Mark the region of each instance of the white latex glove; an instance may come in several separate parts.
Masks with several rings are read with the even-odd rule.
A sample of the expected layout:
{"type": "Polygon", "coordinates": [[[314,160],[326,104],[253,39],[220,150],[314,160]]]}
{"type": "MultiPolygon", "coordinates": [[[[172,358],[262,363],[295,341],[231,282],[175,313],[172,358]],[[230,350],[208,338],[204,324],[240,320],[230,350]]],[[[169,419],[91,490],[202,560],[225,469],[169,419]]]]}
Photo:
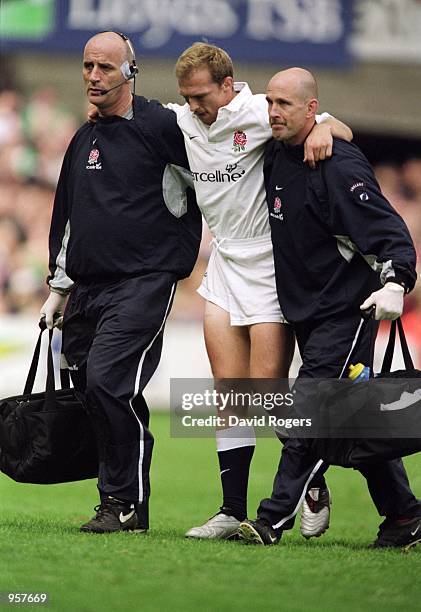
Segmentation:
{"type": "Polygon", "coordinates": [[[373,293],[361,304],[360,309],[365,310],[375,305],[375,319],[378,320],[389,319],[394,320],[401,316],[403,310],[404,296],[404,288],[399,284],[392,282],[387,282],[381,289],[373,293]]]}
{"type": "Polygon", "coordinates": [[[45,316],[46,325],[49,330],[55,327],[61,328],[61,325],[63,320],[62,315],[54,320],[54,314],[62,314],[67,297],[55,292],[50,291],[50,295],[41,308],[40,313],[43,316],[45,316]]]}

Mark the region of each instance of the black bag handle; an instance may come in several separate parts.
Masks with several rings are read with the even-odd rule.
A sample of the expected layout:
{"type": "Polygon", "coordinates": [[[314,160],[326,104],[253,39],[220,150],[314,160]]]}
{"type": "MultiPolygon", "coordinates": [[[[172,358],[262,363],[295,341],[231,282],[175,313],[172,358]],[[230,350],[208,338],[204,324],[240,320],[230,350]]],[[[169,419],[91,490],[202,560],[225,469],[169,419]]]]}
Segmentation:
{"type": "Polygon", "coordinates": [[[399,318],[391,322],[391,325],[388,342],[385,353],[381,369],[381,374],[386,373],[390,373],[391,369],[395,346],[396,334],[396,326],[398,329],[402,354],[406,370],[414,370],[414,365],[408,346],[403,327],[401,319],[399,318]]]}
{"type": "Polygon", "coordinates": [[[24,395],[32,393],[39,361],[41,342],[43,332],[45,328],[41,328],[35,348],[30,367],[26,381],[23,393],[24,395]]]}
{"type": "MultiPolygon", "coordinates": [[[[25,385],[23,395],[31,394],[33,389],[39,362],[42,335],[46,328],[45,321],[41,320],[39,324],[40,330],[25,385]]],[[[49,332],[49,337],[47,353],[47,367],[46,390],[46,402],[51,405],[54,401],[55,397],[55,386],[54,367],[52,351],[52,345],[53,331],[52,328],[49,332]]],[[[70,377],[68,371],[61,369],[60,372],[61,385],[62,389],[70,388],[70,377]]]]}

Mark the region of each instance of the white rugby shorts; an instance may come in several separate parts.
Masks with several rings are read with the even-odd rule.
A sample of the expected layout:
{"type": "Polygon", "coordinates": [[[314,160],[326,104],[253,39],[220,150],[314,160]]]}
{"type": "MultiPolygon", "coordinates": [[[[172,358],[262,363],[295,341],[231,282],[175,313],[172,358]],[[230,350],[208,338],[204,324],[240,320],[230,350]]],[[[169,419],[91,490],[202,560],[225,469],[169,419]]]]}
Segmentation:
{"type": "Polygon", "coordinates": [[[257,238],[245,239],[221,239],[212,241],[213,247],[205,274],[201,284],[197,291],[201,296],[230,313],[230,322],[232,326],[239,326],[270,322],[285,323],[279,304],[276,287],[272,244],[270,233],[257,238]]]}

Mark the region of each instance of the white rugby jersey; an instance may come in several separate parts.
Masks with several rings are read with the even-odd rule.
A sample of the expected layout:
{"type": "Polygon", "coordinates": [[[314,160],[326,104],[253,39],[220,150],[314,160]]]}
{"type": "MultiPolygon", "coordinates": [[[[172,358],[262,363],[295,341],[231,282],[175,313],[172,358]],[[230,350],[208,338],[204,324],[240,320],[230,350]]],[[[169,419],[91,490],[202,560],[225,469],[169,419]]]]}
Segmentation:
{"type": "MultiPolygon", "coordinates": [[[[177,115],[178,124],[184,135],[187,154],[193,178],[198,204],[211,232],[218,240],[224,238],[250,238],[262,236],[270,232],[263,177],[263,161],[265,144],[272,136],[268,118],[268,110],[265,95],[261,94],[253,95],[247,83],[236,82],[234,88],[237,94],[229,104],[219,109],[216,121],[210,126],[206,125],[190,111],[189,105],[167,104],[177,115]]],[[[330,116],[326,113],[315,118],[319,122],[330,116]]]]}

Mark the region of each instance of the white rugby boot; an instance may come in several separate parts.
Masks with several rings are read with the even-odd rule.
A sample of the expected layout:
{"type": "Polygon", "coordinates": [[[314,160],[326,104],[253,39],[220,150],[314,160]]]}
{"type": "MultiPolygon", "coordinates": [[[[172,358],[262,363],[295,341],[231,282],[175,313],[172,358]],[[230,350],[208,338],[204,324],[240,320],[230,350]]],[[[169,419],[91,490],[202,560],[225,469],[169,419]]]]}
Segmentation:
{"type": "Polygon", "coordinates": [[[313,537],[320,537],[329,528],[330,516],[331,497],[329,489],[327,487],[324,489],[316,488],[312,488],[307,491],[302,507],[300,529],[303,536],[307,539],[313,537]]]}
{"type": "Polygon", "coordinates": [[[214,539],[227,540],[237,535],[238,528],[241,522],[234,517],[223,512],[220,512],[213,516],[201,526],[193,527],[186,532],[185,537],[189,538],[204,539],[214,539]]]}

